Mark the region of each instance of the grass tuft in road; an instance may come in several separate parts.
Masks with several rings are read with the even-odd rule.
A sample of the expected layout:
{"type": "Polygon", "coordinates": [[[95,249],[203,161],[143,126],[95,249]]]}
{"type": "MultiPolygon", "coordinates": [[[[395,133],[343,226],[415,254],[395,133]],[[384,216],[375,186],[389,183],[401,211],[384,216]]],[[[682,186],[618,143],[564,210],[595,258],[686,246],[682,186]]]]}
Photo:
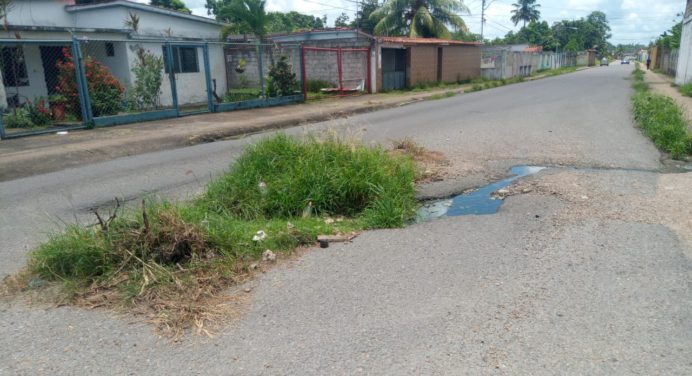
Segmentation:
{"type": "Polygon", "coordinates": [[[137,209],[117,209],[107,218],[99,216],[97,225],[88,227],[71,226],[31,252],[26,271],[4,283],[16,292],[32,290],[37,293],[58,291],[57,297],[61,302],[84,306],[118,308],[144,315],[166,334],[175,337],[190,328],[202,333],[230,316],[227,288],[243,281],[272,261],[272,254],[282,257],[299,247],[315,244],[318,235],[348,234],[361,229],[399,227],[413,215],[415,208],[414,181],[417,175],[412,152],[396,153],[377,147],[368,147],[333,136],[300,139],[278,134],[247,148],[228,173],[213,181],[201,197],[187,203],[150,202],[137,209]]]}
{"type": "Polygon", "coordinates": [[[525,81],[525,77],[514,77],[514,78],[494,80],[481,79],[475,80],[471,83],[473,83],[472,87],[466,90],[465,93],[475,92],[507,85],[512,84],[523,82],[525,81]]]}
{"type": "Polygon", "coordinates": [[[692,97],[692,83],[688,83],[678,87],[678,91],[683,95],[688,97],[692,97]]]}
{"type": "Polygon", "coordinates": [[[649,86],[644,80],[644,72],[640,68],[638,63],[632,75],[634,81],[633,86],[635,93],[632,98],[634,118],[647,136],[661,149],[669,153],[673,159],[682,159],[692,154],[692,135],[688,130],[687,121],[681,108],[672,98],[651,92],[649,86]]]}

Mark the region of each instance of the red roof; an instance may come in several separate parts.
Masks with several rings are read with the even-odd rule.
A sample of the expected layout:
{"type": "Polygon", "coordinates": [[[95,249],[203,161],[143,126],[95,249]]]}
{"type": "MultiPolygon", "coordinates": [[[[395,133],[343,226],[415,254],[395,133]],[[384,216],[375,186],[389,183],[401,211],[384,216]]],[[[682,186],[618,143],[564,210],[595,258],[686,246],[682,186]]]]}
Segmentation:
{"type": "Polygon", "coordinates": [[[481,44],[478,42],[469,42],[436,38],[420,38],[398,37],[378,37],[377,40],[381,43],[388,43],[410,45],[463,45],[478,46],[481,44]]]}

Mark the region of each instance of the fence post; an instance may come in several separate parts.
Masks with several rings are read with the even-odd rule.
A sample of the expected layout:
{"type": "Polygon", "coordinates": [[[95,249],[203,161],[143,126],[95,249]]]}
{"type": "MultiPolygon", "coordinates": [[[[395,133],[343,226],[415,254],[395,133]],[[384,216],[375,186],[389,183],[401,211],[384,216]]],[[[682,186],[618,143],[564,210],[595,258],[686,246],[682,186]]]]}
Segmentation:
{"type": "Polygon", "coordinates": [[[175,68],[173,56],[172,46],[170,41],[166,41],[165,44],[166,55],[165,57],[169,75],[170,84],[172,100],[172,104],[176,112],[176,116],[180,116],[180,110],[178,102],[176,81],[175,78],[175,68]]]}
{"type": "Polygon", "coordinates": [[[259,77],[261,88],[261,93],[262,97],[266,99],[266,92],[264,76],[263,58],[262,47],[259,40],[258,42],[257,40],[256,45],[258,56],[258,63],[259,77]]]}
{"type": "Polygon", "coordinates": [[[308,101],[308,87],[306,77],[306,71],[305,52],[305,48],[303,43],[302,42],[300,46],[301,50],[300,58],[301,72],[301,76],[303,87],[303,91],[304,101],[308,101]]]}
{"type": "Polygon", "coordinates": [[[0,139],[4,139],[5,137],[5,130],[3,121],[2,120],[3,116],[0,112],[0,139]]]}
{"type": "Polygon", "coordinates": [[[342,49],[343,48],[339,47],[337,53],[338,66],[339,86],[339,95],[343,97],[343,85],[342,64],[342,49]]]}
{"type": "Polygon", "coordinates": [[[207,92],[208,108],[209,112],[215,112],[215,107],[213,102],[212,89],[212,84],[211,79],[209,55],[208,43],[206,41],[203,47],[203,55],[205,71],[205,76],[207,92]]]}
{"type": "Polygon", "coordinates": [[[84,65],[84,60],[79,42],[77,38],[73,36],[72,41],[72,50],[76,82],[79,96],[82,119],[84,125],[88,127],[92,127],[93,115],[86,76],[84,65]]]}
{"type": "Polygon", "coordinates": [[[368,50],[367,55],[367,76],[366,74],[367,80],[367,89],[369,94],[373,94],[371,71],[371,55],[373,51],[372,47],[371,46],[368,50]]]}

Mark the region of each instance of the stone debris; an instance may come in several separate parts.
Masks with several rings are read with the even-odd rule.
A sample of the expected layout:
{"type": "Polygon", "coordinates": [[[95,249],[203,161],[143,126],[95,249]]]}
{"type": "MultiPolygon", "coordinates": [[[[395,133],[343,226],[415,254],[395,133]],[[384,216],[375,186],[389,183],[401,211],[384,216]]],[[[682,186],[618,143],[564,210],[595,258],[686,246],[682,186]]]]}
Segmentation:
{"type": "Polygon", "coordinates": [[[327,218],[324,220],[325,224],[332,224],[336,221],[335,220],[331,218],[327,218]]]}
{"type": "Polygon", "coordinates": [[[273,262],[275,261],[277,256],[276,255],[274,252],[268,249],[264,251],[262,255],[262,260],[266,262],[273,262]]]}

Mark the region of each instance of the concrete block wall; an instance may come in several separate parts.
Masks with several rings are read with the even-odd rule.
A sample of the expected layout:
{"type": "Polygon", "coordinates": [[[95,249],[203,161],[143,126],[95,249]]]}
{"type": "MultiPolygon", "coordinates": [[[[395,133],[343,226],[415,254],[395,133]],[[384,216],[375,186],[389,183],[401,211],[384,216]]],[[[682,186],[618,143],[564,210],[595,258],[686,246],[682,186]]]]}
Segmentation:
{"type": "Polygon", "coordinates": [[[437,46],[411,46],[409,49],[407,75],[408,86],[414,86],[418,84],[423,84],[437,82],[437,46]]]}
{"type": "Polygon", "coordinates": [[[477,78],[480,77],[481,72],[480,68],[481,52],[480,47],[474,46],[443,46],[442,63],[442,81],[448,83],[477,78]]]}
{"type": "MultiPolygon", "coordinates": [[[[230,88],[238,88],[242,82],[249,87],[260,87],[260,80],[258,66],[258,55],[255,46],[228,46],[226,50],[226,62],[230,88]],[[235,67],[242,57],[247,63],[245,72],[239,73],[235,71],[235,67]]],[[[337,51],[315,51],[307,50],[305,54],[306,74],[308,80],[319,80],[331,82],[336,86],[339,81],[337,51]]],[[[357,82],[367,79],[367,60],[368,52],[343,52],[342,63],[342,75],[345,87],[357,86],[357,82]]],[[[279,45],[275,47],[263,47],[263,56],[264,75],[266,76],[272,63],[276,61],[282,56],[286,56],[298,80],[302,80],[302,75],[300,63],[301,57],[301,50],[299,45],[279,45]]],[[[365,39],[354,39],[352,40],[328,41],[310,41],[303,43],[307,47],[332,48],[342,48],[346,49],[370,47],[370,41],[365,39]]]]}

